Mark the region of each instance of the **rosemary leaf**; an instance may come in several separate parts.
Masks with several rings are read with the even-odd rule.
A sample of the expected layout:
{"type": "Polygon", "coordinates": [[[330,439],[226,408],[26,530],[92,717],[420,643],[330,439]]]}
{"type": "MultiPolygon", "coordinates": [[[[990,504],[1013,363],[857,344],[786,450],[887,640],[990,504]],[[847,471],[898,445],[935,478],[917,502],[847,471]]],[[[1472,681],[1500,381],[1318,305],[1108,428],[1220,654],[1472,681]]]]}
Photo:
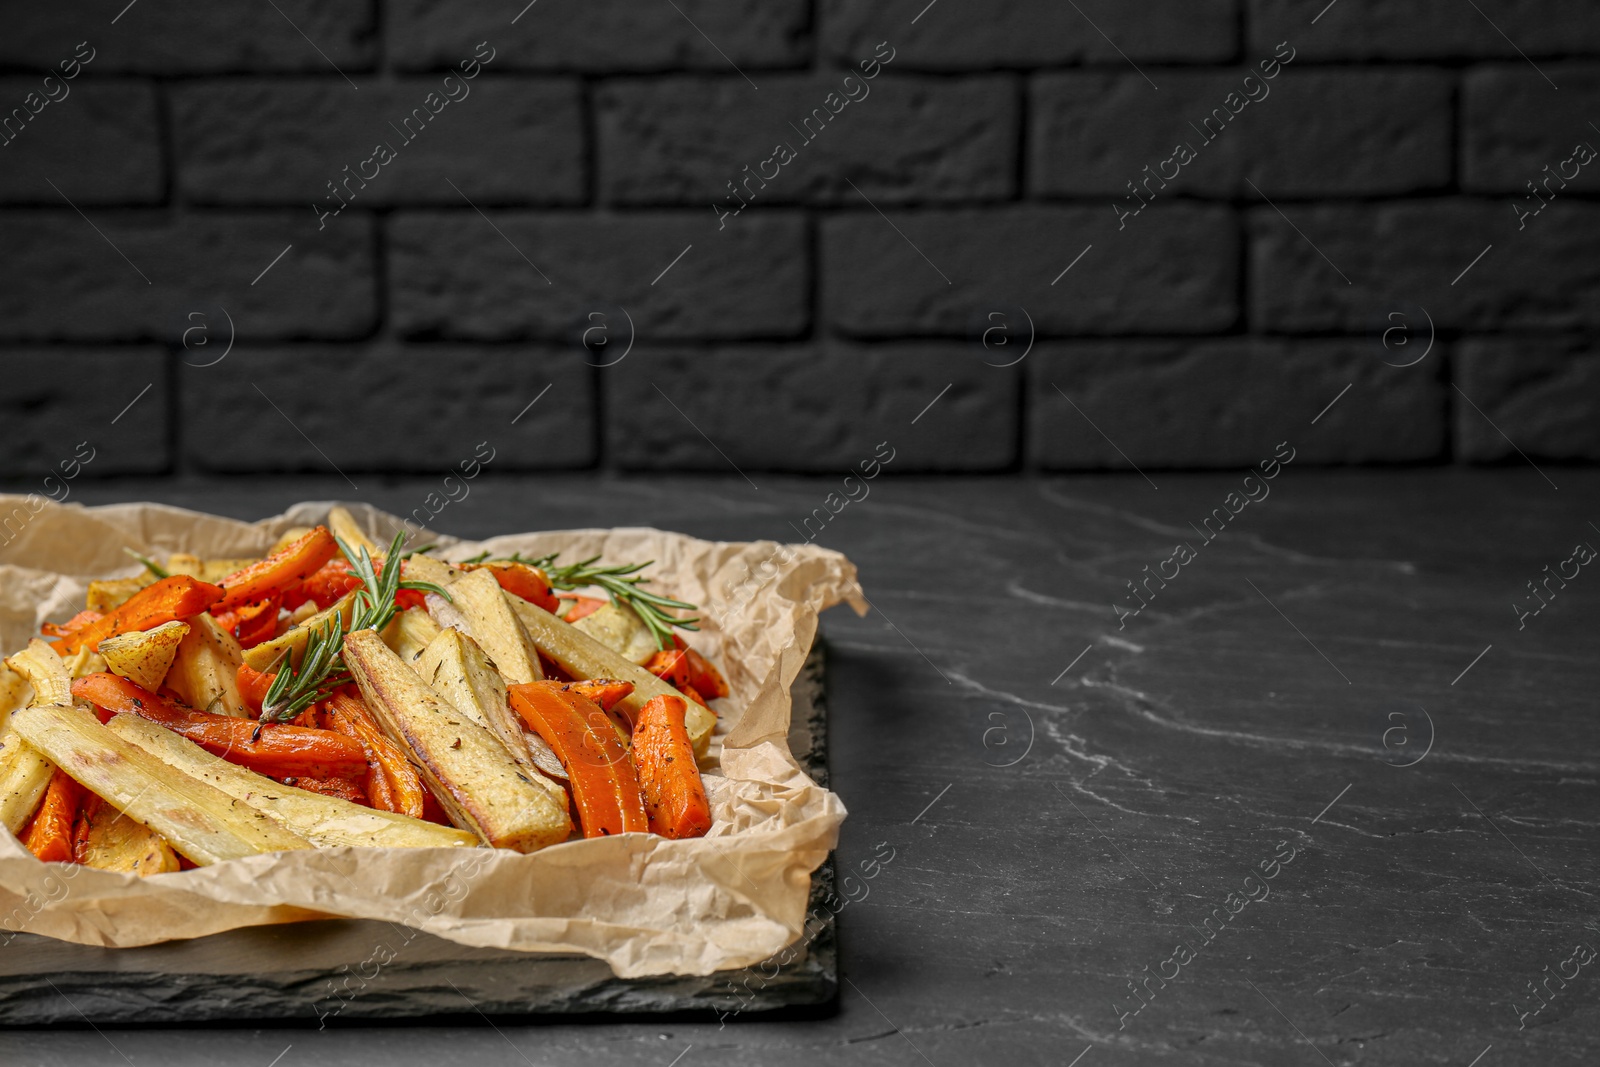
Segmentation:
{"type": "Polygon", "coordinates": [[[131,548],[124,545],[123,551],[128,555],[139,562],[149,571],[159,579],[164,579],[170,577],[170,573],[166,569],[149,558],[140,554],[131,548]]]}
{"type": "MultiPolygon", "coordinates": [[[[606,591],[612,603],[632,609],[649,630],[659,650],[672,647],[672,628],[697,631],[698,616],[686,617],[670,614],[669,611],[697,611],[696,605],[657,594],[640,587],[651,580],[637,574],[654,561],[597,568],[598,555],[573,564],[557,567],[558,552],[535,558],[525,558],[515,553],[508,557],[497,557],[495,561],[519,562],[538,569],[544,573],[552,588],[568,591],[596,585],[606,591]]],[[[471,563],[487,562],[490,558],[486,552],[463,562],[471,563]]]]}
{"type": "Polygon", "coordinates": [[[395,596],[400,589],[431,591],[450,599],[448,591],[433,583],[401,580],[402,555],[399,550],[405,534],[396,535],[379,572],[364,545],[358,552],[340,538],[337,544],[363,586],[356,590],[349,623],[345,626],[338,614],[311,632],[298,669],[286,660],[274,678],[263,701],[261,722],[287,722],[312,704],[329,696],[333,690],[351,680],[342,660],[343,641],[347,632],[364,629],[382,630],[396,614],[395,596]]]}

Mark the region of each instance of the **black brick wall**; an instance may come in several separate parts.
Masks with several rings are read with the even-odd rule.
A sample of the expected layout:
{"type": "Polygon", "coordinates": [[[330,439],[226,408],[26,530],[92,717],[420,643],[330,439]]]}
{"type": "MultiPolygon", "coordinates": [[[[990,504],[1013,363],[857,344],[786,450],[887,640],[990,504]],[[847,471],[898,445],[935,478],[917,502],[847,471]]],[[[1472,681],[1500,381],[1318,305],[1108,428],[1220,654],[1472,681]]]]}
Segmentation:
{"type": "Polygon", "coordinates": [[[497,469],[839,470],[892,439],[898,471],[1219,467],[1254,462],[1290,435],[1304,461],[1334,464],[1600,460],[1600,158],[1600,7],[1565,0],[985,0],[536,0],[278,0],[277,6],[98,0],[9,12],[0,40],[0,398],[6,474],[31,478],[87,437],[98,445],[91,475],[297,470],[430,471],[490,439],[497,469]],[[1305,421],[1339,395],[1310,437],[1305,421]]]}

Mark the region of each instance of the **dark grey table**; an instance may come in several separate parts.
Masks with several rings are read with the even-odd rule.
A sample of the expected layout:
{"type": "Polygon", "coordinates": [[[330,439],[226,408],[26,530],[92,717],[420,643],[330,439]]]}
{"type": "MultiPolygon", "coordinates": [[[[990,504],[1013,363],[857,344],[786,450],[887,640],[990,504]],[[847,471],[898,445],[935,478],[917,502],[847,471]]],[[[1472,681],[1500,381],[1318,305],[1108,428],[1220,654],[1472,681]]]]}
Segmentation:
{"type": "MultiPolygon", "coordinates": [[[[878,610],[860,621],[841,610],[827,617],[832,780],[851,810],[837,858],[842,872],[862,867],[885,842],[895,855],[838,916],[842,990],[837,1009],[820,1017],[519,1022],[464,1017],[447,1027],[11,1032],[0,1034],[3,1064],[315,1065],[623,1063],[657,1067],[760,1063],[1008,1064],[1577,1064],[1600,1058],[1600,964],[1578,945],[1600,947],[1596,892],[1600,773],[1596,708],[1600,572],[1572,560],[1579,542],[1600,546],[1599,472],[1522,467],[1471,473],[1447,469],[1361,473],[1288,468],[1208,542],[1196,528],[1241,485],[1242,474],[973,479],[882,478],[827,525],[819,541],[850,553],[878,610]],[[1144,581],[1153,572],[1141,611],[1126,582],[1144,581]],[[1186,541],[1194,558],[1166,563],[1186,541]]],[[[739,478],[484,478],[436,524],[459,534],[629,521],[726,539],[785,538],[837,482],[753,476],[759,490],[739,478]]],[[[83,488],[86,500],[154,498],[249,518],[299,500],[353,495],[342,479],[304,478],[83,488]]],[[[410,511],[433,485],[360,476],[360,496],[396,512],[410,511]]]]}

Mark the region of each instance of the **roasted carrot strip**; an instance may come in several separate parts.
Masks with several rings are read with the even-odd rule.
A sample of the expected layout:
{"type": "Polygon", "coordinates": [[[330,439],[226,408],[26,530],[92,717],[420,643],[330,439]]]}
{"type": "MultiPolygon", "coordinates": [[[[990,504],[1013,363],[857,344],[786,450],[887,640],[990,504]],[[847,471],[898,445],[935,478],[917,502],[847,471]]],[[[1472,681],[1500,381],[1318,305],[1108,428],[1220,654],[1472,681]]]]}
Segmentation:
{"type": "Polygon", "coordinates": [[[82,857],[86,851],[91,821],[103,801],[98,795],[86,790],[79,805],[73,829],[72,845],[74,862],[82,863],[82,857]]]}
{"type": "Polygon", "coordinates": [[[549,744],[567,770],[584,837],[596,837],[649,829],[640,793],[637,772],[608,716],[594,701],[563,687],[565,683],[544,681],[509,686],[510,704],[527,725],[549,744]]]}
{"type": "Polygon", "coordinates": [[[400,588],[396,593],[394,601],[398,610],[402,611],[418,607],[426,607],[426,594],[421,590],[405,588],[400,588]]]}
{"type": "Polygon", "coordinates": [[[368,804],[375,808],[387,811],[400,811],[399,802],[387,776],[373,760],[369,758],[369,769],[363,780],[368,804]]]}
{"type": "Polygon", "coordinates": [[[249,648],[275,635],[280,607],[280,598],[274,595],[260,601],[240,605],[230,609],[213,609],[212,613],[221,625],[235,637],[243,648],[249,648]]]}
{"type": "Polygon", "coordinates": [[[453,823],[434,795],[430,790],[424,790],[422,820],[439,825],[453,827],[453,823]]]}
{"type": "Polygon", "coordinates": [[[307,579],[340,553],[338,544],[326,527],[318,526],[280,551],[227,576],[219,584],[223,592],[217,606],[227,608],[263,600],[307,579]]]}
{"type": "Polygon", "coordinates": [[[275,636],[278,630],[280,603],[278,597],[270,597],[265,601],[241,608],[241,615],[248,613],[248,617],[242,617],[235,631],[235,635],[240,642],[242,648],[251,648],[258,644],[275,636]]]}
{"type": "Polygon", "coordinates": [[[175,575],[158,581],[136,593],[113,611],[54,642],[52,647],[64,657],[86,646],[96,651],[101,640],[126,632],[149,629],[167,622],[188,618],[207,610],[221,597],[222,591],[218,586],[203,582],[186,575],[175,575]]]}
{"type": "Polygon", "coordinates": [[[707,659],[688,645],[681,635],[674,633],[672,637],[674,647],[686,653],[691,683],[699,693],[708,695],[713,698],[727,697],[730,692],[727,682],[719,670],[707,659]]]}
{"type": "Polygon", "coordinates": [[[288,776],[281,779],[284,784],[296,787],[323,795],[334,797],[367,807],[375,807],[369,800],[368,792],[359,781],[343,777],[319,778],[303,776],[288,776]]]}
{"type": "Polygon", "coordinates": [[[582,596],[577,596],[569,599],[574,600],[574,605],[564,617],[564,621],[572,623],[598,610],[609,602],[605,599],[582,596]]]}
{"type": "Polygon", "coordinates": [[[666,681],[686,697],[709,709],[707,702],[696,683],[702,678],[694,666],[694,657],[711,670],[714,677],[713,682],[722,684],[722,695],[726,695],[727,689],[719,673],[695,653],[685,647],[658,651],[645,665],[645,669],[666,681]]]}
{"type": "MultiPolygon", "coordinates": [[[[426,607],[426,594],[423,590],[402,588],[397,590],[394,601],[398,610],[404,611],[414,607],[426,607]]],[[[416,578],[415,573],[407,573],[411,570],[409,561],[402,562],[401,571],[402,580],[412,580],[416,578]]],[[[383,561],[381,557],[374,561],[377,568],[381,569],[383,561]]]]}
{"type": "Polygon", "coordinates": [[[538,569],[517,561],[489,561],[484,563],[463,565],[463,569],[489,569],[502,589],[553,613],[559,609],[559,602],[553,594],[547,576],[538,569]]]}
{"type": "Polygon", "coordinates": [[[362,580],[351,572],[349,561],[340,555],[330,560],[303,581],[287,588],[283,593],[282,604],[285,609],[292,611],[308,601],[315,602],[320,609],[326,610],[348,593],[362,587],[362,580]]]}
{"type": "Polygon", "coordinates": [[[684,649],[690,676],[689,683],[700,693],[712,698],[723,698],[728,696],[730,691],[727,683],[720,671],[703,656],[692,648],[684,649]]]}
{"type": "Polygon", "coordinates": [[[632,682],[603,679],[591,679],[563,683],[563,687],[598,704],[601,708],[609,712],[615,704],[632,693],[635,687],[632,682]]]}
{"type": "Polygon", "coordinates": [[[632,748],[650,831],[665,837],[677,839],[703,836],[711,826],[710,809],[685,725],[685,705],[681,697],[662,695],[651,699],[641,711],[633,733],[632,748]]]}
{"type": "Polygon", "coordinates": [[[58,769],[54,772],[43,801],[26,835],[25,846],[43,862],[74,862],[73,834],[78,811],[84,790],[77,782],[58,769]]]}
{"type": "Polygon", "coordinates": [[[268,776],[350,777],[363,773],[368,767],[366,752],[360,743],[333,731],[278,724],[259,724],[248,720],[193,710],[151,693],[128,680],[103,671],[73,681],[73,694],[113,713],[133,713],[173,730],[214,754],[268,776]]]}
{"type": "Polygon", "coordinates": [[[236,673],[236,680],[242,699],[250,710],[258,717],[267,693],[275,678],[275,674],[258,671],[241,662],[236,673]]]}
{"type": "Polygon", "coordinates": [[[369,760],[368,793],[373,806],[419,818],[423,817],[426,786],[402,749],[382,731],[359,695],[342,688],[323,705],[323,713],[332,729],[366,746],[369,760]]]}
{"type": "Polygon", "coordinates": [[[40,628],[41,634],[52,637],[64,637],[103,617],[102,613],[90,610],[84,610],[75,615],[65,623],[61,624],[47,623],[42,624],[40,628]]]}
{"type": "Polygon", "coordinates": [[[679,649],[670,649],[656,652],[644,666],[646,670],[672,685],[679,688],[693,683],[687,652],[679,649]]]}

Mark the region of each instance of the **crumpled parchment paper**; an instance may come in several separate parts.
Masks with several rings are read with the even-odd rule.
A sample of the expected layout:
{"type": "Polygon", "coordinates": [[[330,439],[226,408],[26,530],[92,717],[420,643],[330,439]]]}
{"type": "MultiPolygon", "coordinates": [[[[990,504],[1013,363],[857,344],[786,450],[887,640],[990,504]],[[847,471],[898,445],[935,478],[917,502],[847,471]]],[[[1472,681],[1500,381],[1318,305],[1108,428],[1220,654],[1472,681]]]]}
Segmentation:
{"type": "MultiPolygon", "coordinates": [[[[703,769],[715,823],[707,838],[679,841],[638,834],[566,843],[526,855],[501,850],[350,848],[277,852],[149,878],[38,861],[12,836],[0,830],[0,926],[81,943],[120,947],[196,937],[247,925],[336,916],[402,923],[462,944],[549,953],[580,953],[606,960],[619,976],[700,975],[759,962],[800,937],[812,873],[835,845],[845,810],[838,796],[812,782],[788,752],[789,688],[813,643],[819,611],[842,601],[865,610],[854,567],[841,554],[812,545],[709,542],[649,528],[505,534],[479,543],[431,535],[442,558],[560,551],[568,561],[597,554],[616,562],[654,559],[652,589],[701,605],[702,623],[693,643],[725,671],[732,696],[716,703],[722,719],[703,769]]],[[[84,508],[0,494],[0,650],[20,649],[45,620],[63,621],[80,608],[89,579],[137,573],[123,546],[153,555],[185,550],[209,558],[262,554],[285,528],[323,522],[331,502],[297,504],[282,516],[251,524],[151,503],[84,508]]],[[[382,544],[401,528],[399,520],[360,503],[346,505],[382,544]]]]}

